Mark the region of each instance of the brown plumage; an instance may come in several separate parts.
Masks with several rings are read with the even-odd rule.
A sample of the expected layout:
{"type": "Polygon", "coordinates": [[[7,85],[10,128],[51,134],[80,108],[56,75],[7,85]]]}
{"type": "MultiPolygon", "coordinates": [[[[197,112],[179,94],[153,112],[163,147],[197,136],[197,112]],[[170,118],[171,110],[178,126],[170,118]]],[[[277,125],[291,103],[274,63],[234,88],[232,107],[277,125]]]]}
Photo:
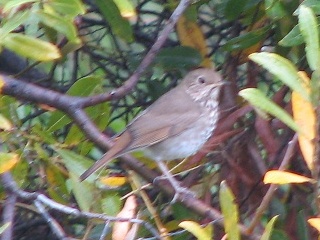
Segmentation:
{"type": "MultiPolygon", "coordinates": [[[[196,153],[209,138],[216,126],[218,118],[218,101],[220,89],[223,83],[219,74],[212,69],[203,68],[192,71],[186,75],[179,85],[162,96],[144,111],[129,123],[125,130],[116,138],[114,146],[99,160],[90,168],[81,175],[80,179],[83,180],[102,167],[109,161],[122,155],[137,150],[143,150],[147,156],[159,163],[162,161],[188,157],[196,153]]],[[[162,164],[161,168],[164,172],[162,164]]]]}

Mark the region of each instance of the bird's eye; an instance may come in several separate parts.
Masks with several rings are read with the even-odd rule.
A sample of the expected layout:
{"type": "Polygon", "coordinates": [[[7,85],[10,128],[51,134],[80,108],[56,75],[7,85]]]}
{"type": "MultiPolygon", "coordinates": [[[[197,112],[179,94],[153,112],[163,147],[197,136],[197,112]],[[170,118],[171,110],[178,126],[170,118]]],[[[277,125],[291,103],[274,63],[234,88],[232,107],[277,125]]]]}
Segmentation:
{"type": "Polygon", "coordinates": [[[200,84],[204,84],[206,81],[204,77],[202,76],[200,76],[198,77],[198,81],[200,84]]]}

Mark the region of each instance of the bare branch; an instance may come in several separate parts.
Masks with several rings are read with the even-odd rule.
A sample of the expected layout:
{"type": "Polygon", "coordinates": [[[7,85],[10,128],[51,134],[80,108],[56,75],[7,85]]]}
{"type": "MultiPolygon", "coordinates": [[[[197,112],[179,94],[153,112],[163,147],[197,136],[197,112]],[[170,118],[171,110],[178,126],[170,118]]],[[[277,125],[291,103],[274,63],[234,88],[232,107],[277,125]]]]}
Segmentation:
{"type": "Polygon", "coordinates": [[[7,198],[3,206],[3,214],[2,223],[4,224],[8,223],[10,224],[6,229],[1,235],[1,239],[4,240],[8,239],[12,239],[13,231],[13,225],[15,209],[15,206],[17,198],[16,195],[9,192],[7,194],[7,198]]]}
{"type": "MultiPolygon", "coordinates": [[[[254,217],[249,226],[247,230],[248,234],[251,234],[258,223],[263,213],[269,205],[270,202],[275,192],[278,188],[278,185],[274,184],[271,184],[260,205],[257,209],[255,213],[254,217]]],[[[298,135],[296,134],[295,134],[291,141],[288,143],[288,147],[282,162],[278,170],[285,170],[287,167],[290,161],[293,156],[298,139],[298,135]]]]}
{"type": "Polygon", "coordinates": [[[67,238],[66,234],[64,233],[63,229],[57,221],[53,218],[50,215],[46,210],[42,203],[40,201],[36,200],[35,199],[34,204],[39,212],[46,221],[50,227],[52,231],[56,236],[58,239],[63,240],[67,238]]]}
{"type": "Polygon", "coordinates": [[[121,87],[110,92],[105,94],[98,95],[91,99],[91,103],[89,104],[94,104],[102,102],[121,98],[134,88],[138,81],[141,75],[153,61],[156,55],[159,51],[167,39],[169,34],[170,34],[178,20],[185,10],[189,5],[191,1],[189,0],[181,0],[179,4],[172,14],[168,22],[163,30],[159,34],[157,39],[140,64],[135,71],[125,83],[121,87]]]}
{"type": "Polygon", "coordinates": [[[55,233],[60,239],[64,239],[64,234],[61,229],[60,225],[48,214],[43,205],[47,206],[62,213],[68,214],[76,217],[80,217],[92,219],[97,219],[105,221],[110,221],[115,222],[115,221],[136,223],[144,225],[153,235],[155,238],[160,239],[159,235],[155,229],[148,223],[142,220],[134,218],[123,218],[108,216],[104,214],[95,213],[80,211],[80,210],[63,205],[52,200],[46,196],[35,192],[31,193],[24,191],[18,188],[12,177],[10,173],[5,173],[1,175],[4,188],[9,192],[25,200],[32,201],[55,233]]]}

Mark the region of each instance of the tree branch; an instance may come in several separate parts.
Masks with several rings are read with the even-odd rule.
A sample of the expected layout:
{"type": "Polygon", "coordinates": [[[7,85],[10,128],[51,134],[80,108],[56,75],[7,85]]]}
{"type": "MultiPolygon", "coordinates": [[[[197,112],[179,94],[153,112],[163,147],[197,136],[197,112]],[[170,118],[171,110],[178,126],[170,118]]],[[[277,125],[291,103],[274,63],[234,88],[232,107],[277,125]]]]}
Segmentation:
{"type": "MultiPolygon", "coordinates": [[[[263,213],[269,205],[270,202],[275,192],[278,188],[278,184],[271,184],[268,190],[259,206],[256,211],[254,217],[249,226],[246,233],[250,234],[252,233],[254,229],[257,225],[263,213]]],[[[282,162],[278,170],[282,170],[282,171],[287,169],[289,163],[295,152],[296,146],[298,140],[298,136],[296,133],[294,136],[288,144],[288,147],[282,162]]]]}

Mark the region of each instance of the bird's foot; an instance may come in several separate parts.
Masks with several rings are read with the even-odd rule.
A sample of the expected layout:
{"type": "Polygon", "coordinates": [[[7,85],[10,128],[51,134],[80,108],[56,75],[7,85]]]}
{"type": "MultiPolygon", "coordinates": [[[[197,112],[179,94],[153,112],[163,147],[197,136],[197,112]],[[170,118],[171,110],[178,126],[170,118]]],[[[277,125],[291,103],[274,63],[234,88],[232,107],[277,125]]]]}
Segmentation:
{"type": "Polygon", "coordinates": [[[169,171],[165,164],[161,161],[159,161],[157,162],[159,167],[163,173],[165,177],[170,183],[172,186],[175,192],[175,194],[171,202],[172,203],[176,202],[177,199],[180,199],[182,202],[185,198],[190,197],[196,197],[196,196],[193,192],[186,188],[182,187],[181,186],[180,182],[177,181],[169,171]]]}

